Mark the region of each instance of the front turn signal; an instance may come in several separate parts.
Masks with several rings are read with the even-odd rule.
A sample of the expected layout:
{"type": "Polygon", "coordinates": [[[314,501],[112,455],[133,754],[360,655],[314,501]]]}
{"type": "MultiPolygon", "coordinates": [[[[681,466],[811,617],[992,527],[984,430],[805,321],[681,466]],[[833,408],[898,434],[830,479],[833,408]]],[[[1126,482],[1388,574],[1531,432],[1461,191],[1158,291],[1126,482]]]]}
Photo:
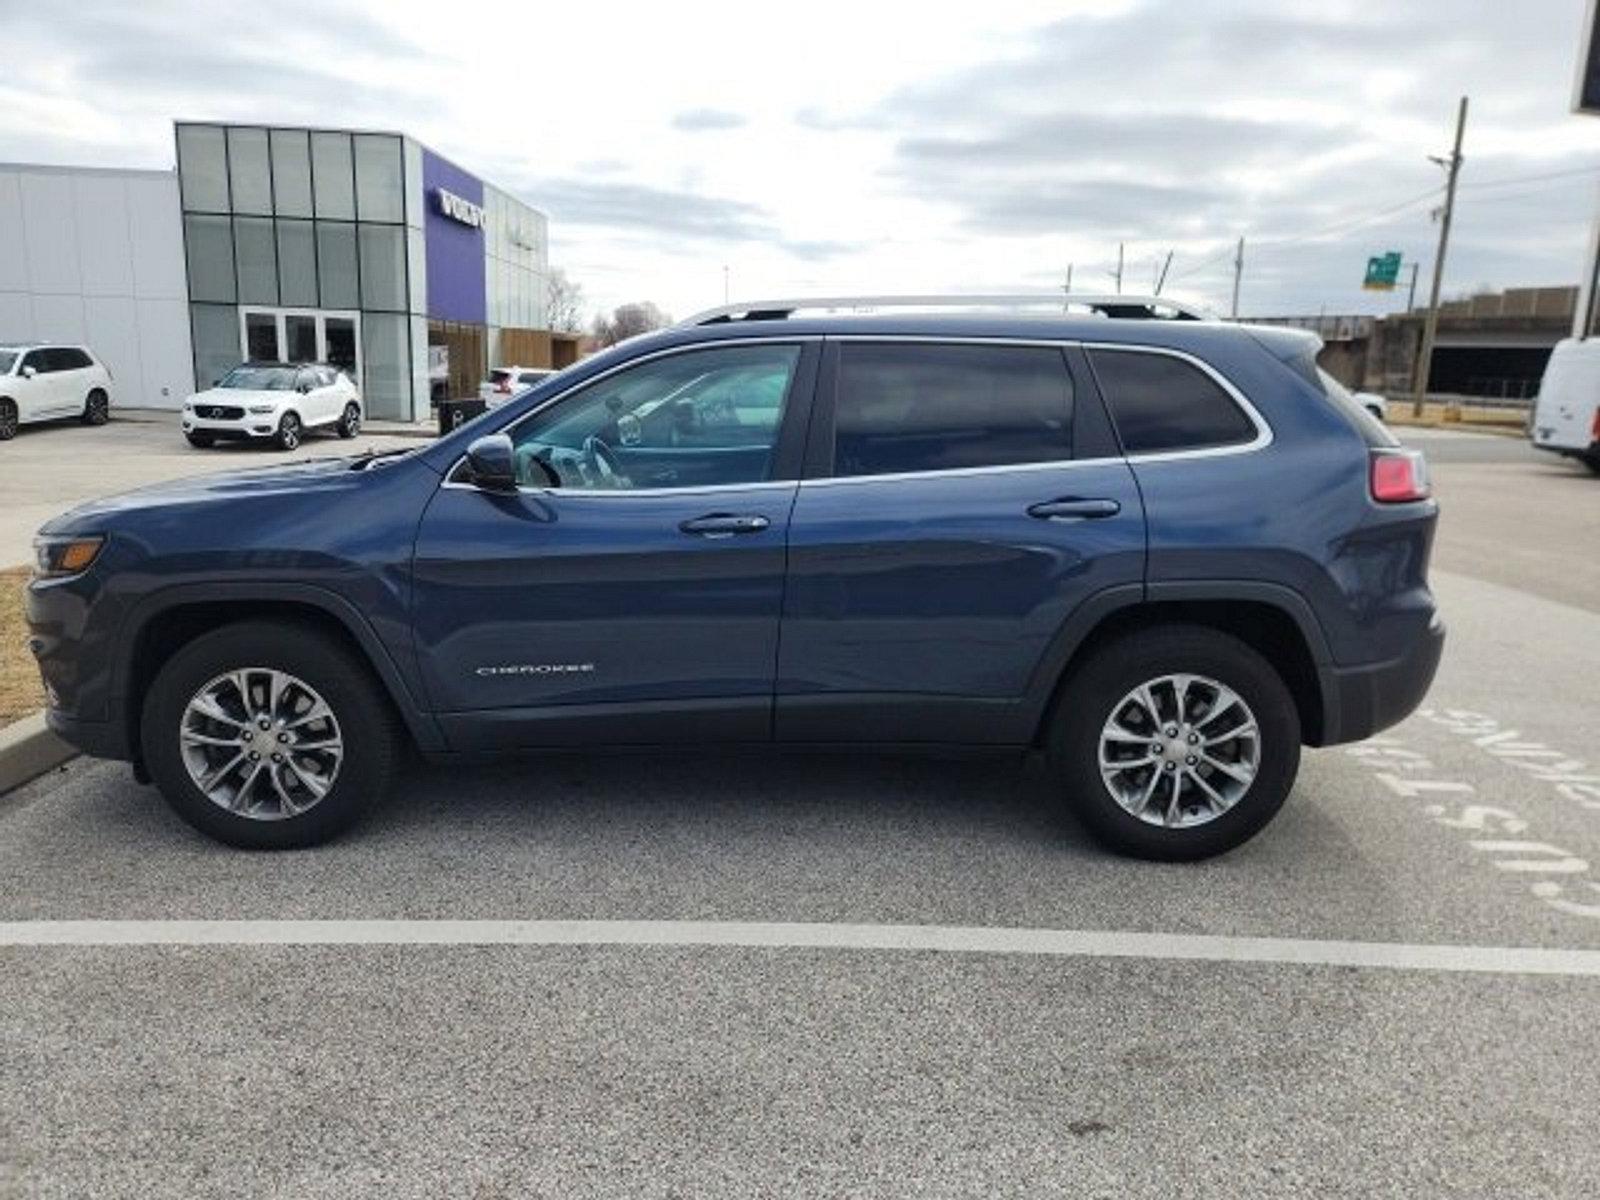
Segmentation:
{"type": "Polygon", "coordinates": [[[102,535],[84,537],[64,538],[41,537],[35,540],[35,578],[58,579],[82,574],[95,562],[104,547],[105,539],[102,535]]]}

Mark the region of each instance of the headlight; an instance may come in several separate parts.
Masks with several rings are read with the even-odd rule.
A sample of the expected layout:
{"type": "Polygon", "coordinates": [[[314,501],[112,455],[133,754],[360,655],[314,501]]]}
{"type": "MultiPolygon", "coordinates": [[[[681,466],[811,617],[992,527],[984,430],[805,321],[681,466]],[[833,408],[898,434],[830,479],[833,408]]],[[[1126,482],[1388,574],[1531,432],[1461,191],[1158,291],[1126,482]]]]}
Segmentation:
{"type": "Polygon", "coordinates": [[[34,540],[35,560],[34,577],[44,579],[63,578],[81,574],[91,566],[103,548],[105,541],[103,535],[69,538],[38,538],[34,540]]]}
{"type": "Polygon", "coordinates": [[[269,414],[275,411],[276,405],[270,404],[250,405],[247,410],[251,415],[264,415],[269,414]]]}

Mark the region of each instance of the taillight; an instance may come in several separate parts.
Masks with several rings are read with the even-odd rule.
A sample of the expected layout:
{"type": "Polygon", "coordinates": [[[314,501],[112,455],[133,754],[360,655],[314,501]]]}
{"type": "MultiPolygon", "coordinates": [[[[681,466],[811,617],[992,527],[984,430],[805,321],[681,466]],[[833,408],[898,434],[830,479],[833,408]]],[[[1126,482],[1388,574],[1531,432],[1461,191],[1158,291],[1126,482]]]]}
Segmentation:
{"type": "Polygon", "coordinates": [[[1431,491],[1425,460],[1421,451],[1410,449],[1386,449],[1373,449],[1370,453],[1369,484],[1373,500],[1383,503],[1403,503],[1428,499],[1431,491]]]}
{"type": "Polygon", "coordinates": [[[1592,441],[1600,442],[1600,406],[1596,406],[1591,426],[1590,436],[1592,441]]]}

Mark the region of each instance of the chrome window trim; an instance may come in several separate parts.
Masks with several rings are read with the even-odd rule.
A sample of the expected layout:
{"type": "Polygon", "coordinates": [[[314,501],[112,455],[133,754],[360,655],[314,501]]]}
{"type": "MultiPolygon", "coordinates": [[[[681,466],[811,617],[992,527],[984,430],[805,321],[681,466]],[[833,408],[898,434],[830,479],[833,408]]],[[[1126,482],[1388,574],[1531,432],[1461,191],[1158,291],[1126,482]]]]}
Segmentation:
{"type": "MultiPolygon", "coordinates": [[[[492,428],[486,428],[482,436],[508,431],[567,398],[622,371],[660,358],[710,349],[758,344],[808,345],[823,342],[824,334],[786,335],[774,334],[769,336],[712,340],[669,347],[628,359],[599,374],[556,393],[532,409],[511,420],[492,428]]],[[[519,494],[543,494],[560,492],[568,495],[619,496],[678,495],[703,492],[747,491],[751,489],[798,485],[799,480],[762,480],[745,483],[664,488],[596,489],[570,489],[518,486],[516,490],[519,494]]],[[[446,472],[440,489],[463,490],[501,494],[453,479],[467,458],[463,453],[446,472]]]]}
{"type": "Polygon", "coordinates": [[[1098,457],[1093,458],[1049,460],[975,467],[948,468],[911,472],[816,477],[800,480],[801,488],[826,487],[928,478],[932,477],[945,478],[1030,472],[1123,463],[1122,457],[1098,457]]]}
{"type": "Polygon", "coordinates": [[[1229,456],[1258,451],[1272,444],[1275,436],[1271,426],[1237,386],[1211,364],[1191,353],[1173,348],[1129,343],[1111,343],[1079,341],[1079,345],[1086,351],[1096,350],[1163,355],[1182,360],[1199,369],[1216,383],[1246,415],[1256,430],[1255,438],[1245,442],[1188,449],[1126,454],[1125,458],[1130,464],[1151,463],[1229,456]]]}
{"type": "MultiPolygon", "coordinates": [[[[765,480],[746,483],[654,488],[600,489],[517,486],[516,493],[579,498],[625,498],[715,493],[764,491],[797,488],[801,480],[765,480]]],[[[479,487],[471,483],[461,482],[448,478],[441,485],[441,490],[466,490],[491,495],[511,494],[479,487]]]]}

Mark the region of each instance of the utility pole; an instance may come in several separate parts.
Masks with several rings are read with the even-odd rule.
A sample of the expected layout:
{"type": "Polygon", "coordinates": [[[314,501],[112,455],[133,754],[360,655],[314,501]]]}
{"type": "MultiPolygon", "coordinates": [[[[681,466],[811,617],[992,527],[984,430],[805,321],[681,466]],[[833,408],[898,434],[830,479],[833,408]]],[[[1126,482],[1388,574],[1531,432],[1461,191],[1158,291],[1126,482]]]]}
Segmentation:
{"type": "Polygon", "coordinates": [[[730,272],[728,264],[722,267],[724,280],[724,301],[725,305],[729,303],[730,279],[730,272]]]}
{"type": "Polygon", "coordinates": [[[1160,296],[1174,256],[1174,251],[1169,249],[1156,281],[1154,295],[1160,296]]]}
{"type": "Polygon", "coordinates": [[[1411,264],[1411,275],[1409,287],[1407,312],[1414,310],[1416,287],[1419,269],[1419,265],[1415,260],[1411,264]]]}
{"type": "Polygon", "coordinates": [[[1072,288],[1073,264],[1069,263],[1066,269],[1065,280],[1062,288],[1064,296],[1063,307],[1063,312],[1067,312],[1069,305],[1069,299],[1072,288]]]}
{"type": "Polygon", "coordinates": [[[1234,262],[1234,278],[1232,291],[1231,318],[1237,321],[1239,314],[1239,300],[1244,260],[1245,238],[1241,235],[1238,240],[1234,262]]]}
{"type": "Polygon", "coordinates": [[[1423,414],[1431,369],[1431,357],[1437,333],[1440,294],[1459,172],[1462,161],[1461,149],[1469,99],[1465,95],[1460,99],[1452,153],[1448,159],[1428,156],[1447,169],[1446,197],[1441,215],[1440,236],[1434,265],[1429,307],[1426,314],[1416,373],[1416,388],[1413,401],[1413,416],[1419,418],[1423,414]]]}
{"type": "Polygon", "coordinates": [[[1124,264],[1124,256],[1125,244],[1119,242],[1117,266],[1114,273],[1116,294],[1121,295],[1124,264]]]}

